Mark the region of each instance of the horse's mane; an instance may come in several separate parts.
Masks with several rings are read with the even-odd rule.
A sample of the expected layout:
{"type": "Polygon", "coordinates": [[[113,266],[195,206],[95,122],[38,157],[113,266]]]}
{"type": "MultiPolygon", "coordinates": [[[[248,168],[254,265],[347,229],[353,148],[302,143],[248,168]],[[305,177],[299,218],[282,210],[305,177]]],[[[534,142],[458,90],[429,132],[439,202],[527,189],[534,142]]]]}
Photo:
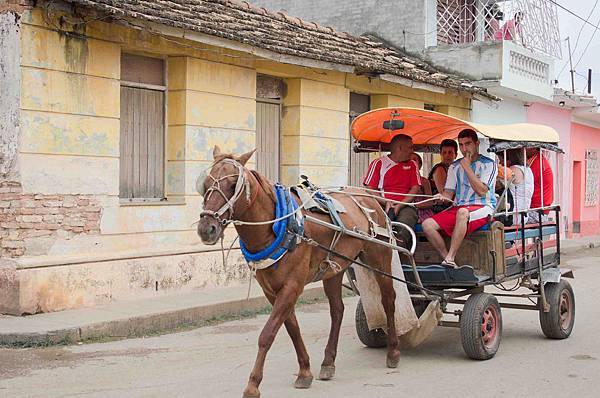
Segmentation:
{"type": "Polygon", "coordinates": [[[254,170],[250,170],[250,172],[256,179],[261,187],[271,198],[274,202],[278,202],[277,201],[276,197],[273,191],[271,182],[259,173],[258,171],[254,170]]]}

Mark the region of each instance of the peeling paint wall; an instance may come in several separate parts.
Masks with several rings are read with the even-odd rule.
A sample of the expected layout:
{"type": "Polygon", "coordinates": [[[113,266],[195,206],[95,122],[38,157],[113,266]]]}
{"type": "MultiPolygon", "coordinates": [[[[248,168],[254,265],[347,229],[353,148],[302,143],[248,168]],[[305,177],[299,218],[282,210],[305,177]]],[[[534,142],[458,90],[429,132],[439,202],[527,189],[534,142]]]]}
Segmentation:
{"type": "Polygon", "coordinates": [[[342,85],[315,81],[306,79],[287,79],[287,90],[283,100],[281,172],[282,182],[286,184],[294,184],[299,182],[301,174],[309,176],[312,181],[320,185],[346,185],[348,178],[348,149],[350,144],[349,129],[349,90],[342,85]]]}
{"type": "MultiPolygon", "coordinates": [[[[57,26],[68,32],[73,28],[56,13],[43,18],[39,9],[23,13],[20,36],[17,40],[22,54],[16,75],[22,79],[15,92],[22,130],[18,152],[22,185],[11,187],[4,193],[19,195],[15,203],[21,210],[8,208],[12,218],[6,222],[31,222],[35,230],[40,216],[28,201],[51,201],[51,197],[85,199],[94,204],[94,210],[85,221],[88,228],[67,222],[69,233],[34,231],[15,251],[25,255],[16,261],[17,267],[0,272],[0,286],[21,286],[17,306],[23,312],[49,311],[108,302],[113,299],[155,295],[157,283],[161,293],[239,283],[245,278],[247,268],[242,264],[221,266],[219,253],[205,253],[208,248],[200,243],[193,226],[201,209],[202,199],[194,190],[195,178],[212,162],[212,148],[216,143],[224,150],[243,154],[256,146],[256,75],[260,73],[285,79],[287,86],[284,102],[282,130],[282,182],[289,184],[297,183],[300,174],[307,174],[318,185],[345,184],[348,176],[349,122],[349,95],[351,91],[385,97],[388,104],[444,104],[468,113],[470,98],[461,95],[425,91],[365,77],[252,59],[250,55],[179,39],[165,39],[150,33],[100,21],[78,25],[74,34],[58,31],[57,26]],[[165,183],[168,198],[165,202],[133,205],[122,203],[119,198],[120,114],[120,60],[122,52],[164,57],[167,67],[167,110],[165,183]],[[196,253],[187,255],[158,255],[139,259],[151,251],[175,252],[181,247],[196,253]],[[100,261],[95,257],[118,255],[129,256],[130,260],[100,261]],[[42,267],[30,266],[32,262],[49,263],[42,267]]],[[[231,242],[233,231],[229,228],[225,238],[231,242]]],[[[248,165],[253,168],[256,162],[252,158],[248,165]]]]}
{"type": "MultiPolygon", "coordinates": [[[[65,266],[17,269],[13,266],[0,264],[0,313],[7,313],[15,315],[31,314],[106,304],[118,300],[146,299],[164,295],[239,284],[241,280],[247,280],[249,267],[243,262],[229,261],[228,265],[223,267],[220,252],[175,255],[112,261],[92,261],[74,266],[65,266]],[[16,288],[19,293],[10,295],[16,288]]],[[[231,253],[231,259],[238,257],[239,253],[231,253]]]]}
{"type": "Polygon", "coordinates": [[[19,115],[20,93],[20,32],[21,28],[20,15],[16,12],[0,12],[0,181],[7,180],[18,181],[17,157],[19,143],[19,115]]]}

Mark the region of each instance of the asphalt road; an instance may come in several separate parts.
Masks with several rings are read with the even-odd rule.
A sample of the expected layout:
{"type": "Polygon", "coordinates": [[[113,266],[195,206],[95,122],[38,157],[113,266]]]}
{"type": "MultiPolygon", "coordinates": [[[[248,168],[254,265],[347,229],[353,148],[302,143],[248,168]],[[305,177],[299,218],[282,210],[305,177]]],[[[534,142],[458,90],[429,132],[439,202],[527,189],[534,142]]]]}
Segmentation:
{"type": "MultiPolygon", "coordinates": [[[[563,265],[573,269],[576,279],[571,281],[575,290],[577,314],[574,332],[568,340],[549,340],[542,335],[537,313],[531,311],[503,310],[504,330],[500,349],[495,358],[482,362],[468,359],[462,351],[458,328],[438,328],[427,342],[417,348],[404,351],[398,369],[385,368],[385,349],[367,349],[358,341],[354,326],[355,297],[346,299],[346,314],[342,329],[335,379],[327,382],[315,380],[310,390],[294,390],[293,385],[297,368],[295,353],[287,334],[282,330],[268,356],[264,380],[261,387],[262,397],[462,397],[599,397],[600,390],[600,249],[592,249],[563,259],[563,265]]],[[[260,317],[164,336],[114,342],[42,349],[0,350],[0,397],[240,397],[256,354],[257,337],[267,317],[260,317]]],[[[304,338],[311,355],[313,374],[318,374],[329,327],[328,307],[322,303],[301,307],[298,315],[304,338]]]]}

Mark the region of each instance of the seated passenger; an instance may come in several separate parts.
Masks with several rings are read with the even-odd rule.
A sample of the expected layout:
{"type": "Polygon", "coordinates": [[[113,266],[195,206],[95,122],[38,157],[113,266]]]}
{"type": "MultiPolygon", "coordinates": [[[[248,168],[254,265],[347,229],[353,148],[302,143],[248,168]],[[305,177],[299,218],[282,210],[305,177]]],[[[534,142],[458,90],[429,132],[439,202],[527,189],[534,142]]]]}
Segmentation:
{"type": "MultiPolygon", "coordinates": [[[[534,189],[530,207],[532,209],[551,206],[553,202],[554,196],[553,173],[548,159],[542,155],[540,168],[540,150],[536,148],[528,148],[526,152],[528,159],[528,164],[533,174],[534,182],[534,189]],[[543,188],[543,199],[542,196],[542,186],[543,188]]],[[[539,213],[536,211],[531,211],[528,216],[528,223],[535,223],[539,221],[539,213]]],[[[544,213],[543,220],[547,219],[548,209],[544,213]]]]}
{"type": "MultiPolygon", "coordinates": [[[[435,165],[431,170],[428,177],[431,185],[432,194],[435,194],[443,192],[447,177],[448,168],[456,160],[458,149],[458,145],[455,140],[446,139],[441,142],[440,150],[441,162],[435,165]]],[[[433,207],[433,212],[437,213],[451,206],[446,202],[444,203],[435,203],[433,207]]]]}
{"type": "Polygon", "coordinates": [[[496,161],[479,154],[479,142],[476,131],[468,129],[461,131],[458,137],[460,149],[464,157],[454,162],[449,168],[447,180],[443,193],[436,195],[440,199],[452,200],[454,198],[455,205],[450,208],[427,219],[423,223],[423,229],[429,241],[443,258],[442,265],[452,268],[456,267],[455,257],[466,234],[474,231],[485,225],[488,217],[494,213],[496,202],[494,187],[497,175],[496,161]],[[450,249],[448,251],[440,231],[451,237],[450,249]]]}
{"type": "MultiPolygon", "coordinates": [[[[417,209],[418,215],[418,222],[421,223],[427,218],[431,217],[434,214],[432,209],[433,205],[432,200],[427,202],[414,205],[417,209]]],[[[419,174],[421,185],[420,189],[419,194],[424,195],[432,196],[432,188],[429,180],[425,177],[419,174]]],[[[417,165],[417,169],[419,173],[422,168],[423,163],[420,155],[414,152],[413,152],[409,158],[417,165]]],[[[426,198],[418,198],[421,200],[426,198]]]]}
{"type": "MultiPolygon", "coordinates": [[[[496,179],[495,192],[497,200],[496,209],[496,213],[498,213],[511,210],[514,206],[514,202],[512,194],[510,190],[505,189],[505,185],[508,186],[513,177],[513,173],[510,168],[505,168],[500,161],[500,157],[504,154],[497,154],[498,170],[498,175],[496,179]]],[[[513,226],[513,219],[512,215],[505,215],[503,214],[496,217],[496,220],[501,222],[506,226],[513,226]]]]}
{"type": "MultiPolygon", "coordinates": [[[[512,178],[508,181],[508,188],[511,195],[513,203],[509,211],[524,211],[530,208],[534,187],[534,179],[532,171],[528,166],[524,166],[523,149],[512,149],[507,151],[506,156],[506,165],[512,174],[512,178]]],[[[521,215],[515,213],[512,217],[512,225],[521,225],[521,215]]],[[[500,154],[499,159],[500,163],[504,166],[504,156],[500,154]]]]}
{"type": "MultiPolygon", "coordinates": [[[[407,203],[413,202],[414,196],[406,196],[402,194],[417,195],[420,190],[420,181],[416,164],[410,160],[410,155],[413,151],[412,137],[401,134],[394,137],[390,144],[391,153],[375,160],[370,163],[367,174],[362,184],[374,190],[384,191],[380,194],[385,198],[403,202],[408,204],[393,203],[385,200],[385,210],[391,220],[401,222],[413,228],[418,220],[417,210],[407,203]]],[[[399,235],[407,246],[411,236],[405,229],[401,229],[399,235]]]]}

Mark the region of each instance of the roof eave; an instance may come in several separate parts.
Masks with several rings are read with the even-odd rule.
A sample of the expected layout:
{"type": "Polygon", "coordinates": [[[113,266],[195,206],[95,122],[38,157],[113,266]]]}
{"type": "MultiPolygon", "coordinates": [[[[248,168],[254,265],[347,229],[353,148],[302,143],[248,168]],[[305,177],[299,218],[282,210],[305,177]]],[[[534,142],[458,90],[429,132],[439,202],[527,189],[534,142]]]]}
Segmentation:
{"type": "MultiPolygon", "coordinates": [[[[314,68],[354,74],[357,66],[318,60],[309,58],[283,54],[236,41],[223,38],[195,31],[188,30],[154,22],[146,21],[135,19],[136,24],[142,23],[156,33],[175,38],[190,40],[196,42],[250,54],[257,57],[277,62],[310,68],[314,68]]],[[[500,99],[488,93],[478,93],[471,90],[462,90],[452,87],[445,87],[441,85],[414,80],[388,73],[376,76],[385,81],[432,92],[445,94],[450,89],[471,95],[475,98],[486,101],[496,101],[500,99]]],[[[122,23],[116,20],[115,23],[122,23]]]]}

